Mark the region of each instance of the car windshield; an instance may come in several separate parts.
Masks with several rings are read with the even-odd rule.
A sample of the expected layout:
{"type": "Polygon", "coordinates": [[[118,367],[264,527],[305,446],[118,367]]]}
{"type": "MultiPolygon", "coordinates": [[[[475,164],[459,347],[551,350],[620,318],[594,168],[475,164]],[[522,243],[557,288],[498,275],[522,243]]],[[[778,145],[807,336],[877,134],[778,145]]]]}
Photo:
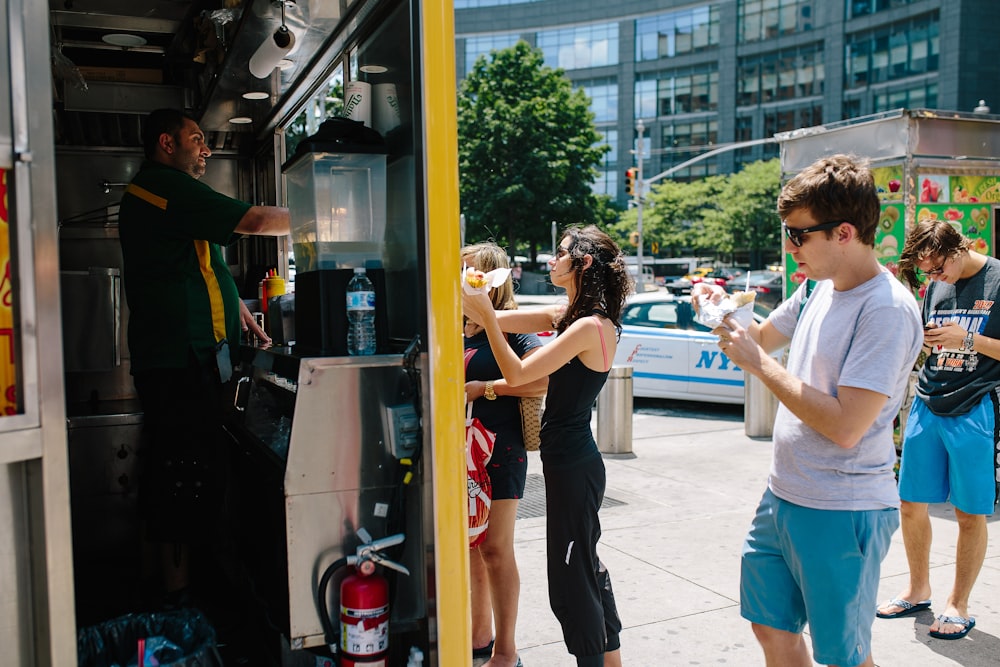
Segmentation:
{"type": "Polygon", "coordinates": [[[667,329],[675,329],[706,332],[710,330],[694,320],[693,308],[689,301],[674,300],[631,303],[627,305],[622,317],[622,325],[667,329]]]}

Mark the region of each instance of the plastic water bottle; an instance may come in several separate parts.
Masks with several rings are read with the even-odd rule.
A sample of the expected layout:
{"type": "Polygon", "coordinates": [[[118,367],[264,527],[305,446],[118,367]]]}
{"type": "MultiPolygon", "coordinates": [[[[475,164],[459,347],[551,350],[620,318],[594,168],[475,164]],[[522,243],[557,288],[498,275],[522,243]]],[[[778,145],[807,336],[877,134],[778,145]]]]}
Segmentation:
{"type": "Polygon", "coordinates": [[[347,287],[346,300],[346,306],[348,322],[347,345],[349,355],[373,355],[376,351],[375,318],[375,294],[372,284],[367,276],[364,268],[354,268],[354,274],[347,287]]]}

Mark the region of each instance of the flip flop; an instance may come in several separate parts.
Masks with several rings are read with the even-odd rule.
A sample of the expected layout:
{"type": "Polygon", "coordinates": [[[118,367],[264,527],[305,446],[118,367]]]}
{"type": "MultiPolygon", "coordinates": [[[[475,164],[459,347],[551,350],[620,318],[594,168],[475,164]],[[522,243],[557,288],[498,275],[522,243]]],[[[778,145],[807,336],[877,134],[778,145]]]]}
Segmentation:
{"type": "Polygon", "coordinates": [[[896,598],[889,601],[881,606],[886,607],[892,606],[901,607],[901,610],[893,613],[887,613],[876,611],[876,617],[884,619],[892,619],[904,617],[924,610],[930,608],[931,604],[931,600],[926,600],[915,603],[911,603],[905,600],[896,598]]]}
{"type": "Polygon", "coordinates": [[[965,637],[976,624],[975,618],[971,616],[967,618],[956,616],[950,616],[938,615],[936,619],[940,625],[945,623],[952,624],[963,625],[964,627],[961,631],[954,633],[942,633],[938,631],[929,631],[930,636],[938,639],[949,640],[957,640],[965,637]]]}

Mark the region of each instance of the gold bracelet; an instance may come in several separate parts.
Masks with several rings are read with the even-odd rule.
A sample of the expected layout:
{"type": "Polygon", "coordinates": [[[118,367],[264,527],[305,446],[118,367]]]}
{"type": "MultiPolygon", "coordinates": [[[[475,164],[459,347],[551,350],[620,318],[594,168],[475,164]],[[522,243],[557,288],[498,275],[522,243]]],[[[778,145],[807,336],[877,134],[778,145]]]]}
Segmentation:
{"type": "Polygon", "coordinates": [[[485,385],[484,393],[484,397],[488,400],[492,401],[496,400],[497,396],[494,390],[494,381],[487,381],[485,385]]]}

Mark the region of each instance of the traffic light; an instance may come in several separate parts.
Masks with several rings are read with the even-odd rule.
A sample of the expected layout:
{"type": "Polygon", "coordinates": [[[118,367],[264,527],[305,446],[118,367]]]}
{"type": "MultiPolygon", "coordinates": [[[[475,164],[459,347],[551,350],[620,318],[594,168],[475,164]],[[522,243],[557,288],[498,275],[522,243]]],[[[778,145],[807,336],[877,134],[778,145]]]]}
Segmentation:
{"type": "Polygon", "coordinates": [[[631,167],[625,171],[625,188],[626,194],[630,197],[634,197],[636,193],[636,186],[637,168],[631,167]]]}
{"type": "Polygon", "coordinates": [[[640,239],[638,231],[634,231],[630,233],[629,240],[631,245],[637,247],[640,239]]]}

